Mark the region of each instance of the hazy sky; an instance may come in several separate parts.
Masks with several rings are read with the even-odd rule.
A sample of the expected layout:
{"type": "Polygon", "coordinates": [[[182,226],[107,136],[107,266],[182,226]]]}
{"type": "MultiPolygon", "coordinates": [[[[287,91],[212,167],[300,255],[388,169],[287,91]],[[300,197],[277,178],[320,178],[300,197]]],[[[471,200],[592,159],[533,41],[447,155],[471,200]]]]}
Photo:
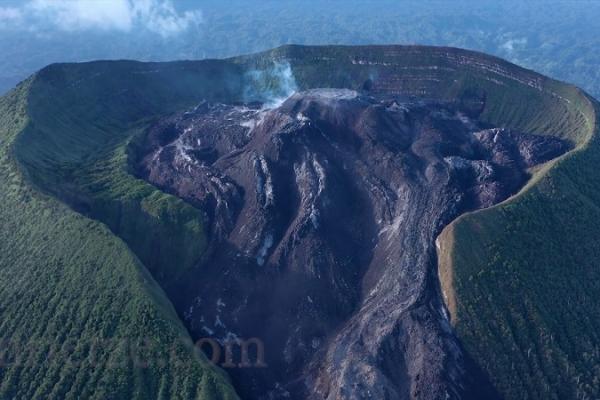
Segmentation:
{"type": "Polygon", "coordinates": [[[128,32],[136,29],[148,31],[166,37],[179,34],[202,23],[202,13],[200,9],[177,9],[174,3],[170,0],[41,0],[11,1],[0,2],[0,27],[6,29],[27,31],[40,34],[50,31],[78,32],[93,30],[128,32]]]}

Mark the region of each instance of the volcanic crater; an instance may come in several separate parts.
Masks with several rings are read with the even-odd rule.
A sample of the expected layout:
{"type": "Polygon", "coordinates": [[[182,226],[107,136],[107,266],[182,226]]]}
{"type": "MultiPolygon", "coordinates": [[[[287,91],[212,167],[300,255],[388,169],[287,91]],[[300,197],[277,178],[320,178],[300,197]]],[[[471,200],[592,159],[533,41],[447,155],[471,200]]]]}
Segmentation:
{"type": "Polygon", "coordinates": [[[248,399],[401,399],[405,398],[436,399],[474,396],[487,390],[480,381],[475,382],[468,362],[452,330],[440,291],[437,272],[436,239],[443,227],[464,212],[492,206],[518,192],[529,179],[531,168],[564,154],[572,145],[560,139],[488,125],[478,119],[485,102],[473,104],[372,93],[366,90],[316,89],[296,92],[277,105],[254,102],[229,104],[206,102],[157,121],[145,134],[137,169],[139,175],[164,191],[177,195],[204,212],[209,245],[201,263],[166,290],[194,338],[212,338],[224,342],[257,337],[264,343],[266,368],[228,368],[239,395],[248,399]]]}

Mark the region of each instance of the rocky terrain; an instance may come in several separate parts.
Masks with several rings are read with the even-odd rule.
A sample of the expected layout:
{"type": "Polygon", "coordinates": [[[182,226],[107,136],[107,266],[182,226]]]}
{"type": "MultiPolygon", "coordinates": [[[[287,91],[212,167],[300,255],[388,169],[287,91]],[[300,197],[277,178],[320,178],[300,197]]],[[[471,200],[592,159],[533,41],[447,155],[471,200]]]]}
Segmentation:
{"type": "Polygon", "coordinates": [[[564,153],[570,146],[560,139],[486,125],[478,120],[478,108],[463,109],[459,103],[369,93],[345,89],[314,89],[295,93],[280,104],[268,105],[261,103],[230,104],[203,102],[193,108],[162,119],[148,130],[137,167],[139,175],[161,189],[182,198],[204,212],[210,241],[200,269],[192,270],[166,291],[194,338],[213,338],[225,343],[256,337],[264,343],[266,368],[227,368],[240,395],[245,399],[406,399],[466,398],[492,394],[465,357],[451,327],[437,281],[435,239],[444,226],[465,211],[488,207],[516,193],[527,181],[529,169],[564,153]]]}

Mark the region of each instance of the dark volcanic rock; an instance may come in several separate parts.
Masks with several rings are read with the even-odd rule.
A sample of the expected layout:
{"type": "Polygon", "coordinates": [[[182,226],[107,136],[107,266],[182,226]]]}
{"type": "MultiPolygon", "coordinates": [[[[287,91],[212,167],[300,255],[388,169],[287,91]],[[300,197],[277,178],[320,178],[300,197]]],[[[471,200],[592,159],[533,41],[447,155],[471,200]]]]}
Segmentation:
{"type": "Polygon", "coordinates": [[[451,328],[437,286],[435,240],[444,225],[466,210],[490,206],[518,191],[526,181],[528,168],[562,154],[568,146],[557,139],[482,126],[454,104],[369,97],[350,90],[321,89],[294,94],[278,107],[269,109],[254,105],[201,104],[195,109],[158,122],[149,132],[139,171],[150,182],[189,201],[206,212],[211,245],[201,267],[167,290],[195,338],[210,337],[225,341],[237,338],[260,338],[265,346],[267,368],[234,368],[229,370],[242,398],[387,399],[437,399],[465,397],[480,383],[473,380],[451,328]]]}

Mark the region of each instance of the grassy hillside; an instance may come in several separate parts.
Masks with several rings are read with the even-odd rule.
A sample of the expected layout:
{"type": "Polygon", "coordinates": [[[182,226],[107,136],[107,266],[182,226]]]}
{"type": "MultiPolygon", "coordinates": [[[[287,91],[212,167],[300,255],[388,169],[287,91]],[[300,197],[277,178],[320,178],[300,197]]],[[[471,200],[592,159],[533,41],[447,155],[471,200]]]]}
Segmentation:
{"type": "Polygon", "coordinates": [[[175,279],[183,269],[190,268],[197,263],[203,251],[205,240],[201,224],[201,213],[173,196],[168,196],[142,181],[134,178],[128,166],[128,146],[138,133],[156,117],[194,104],[204,98],[227,100],[240,90],[239,71],[225,62],[214,61],[197,63],[183,62],[162,64],[127,62],[101,62],[95,63],[53,65],[37,73],[28,94],[28,110],[32,123],[17,139],[15,145],[16,158],[34,184],[43,190],[56,196],[80,212],[104,223],[127,243],[152,273],[164,285],[175,279]]]}
{"type": "MultiPolygon", "coordinates": [[[[209,366],[204,357],[194,351],[189,337],[164,293],[131,250],[104,225],[85,217],[37,189],[32,183],[42,184],[54,194],[66,193],[69,185],[75,184],[69,169],[83,160],[105,155],[127,136],[112,137],[119,129],[107,130],[109,120],[91,119],[80,123],[78,132],[69,123],[68,118],[87,118],[86,110],[97,108],[98,114],[107,113],[101,97],[83,92],[81,102],[50,91],[42,109],[39,105],[52,82],[54,72],[46,70],[24,83],[0,100],[0,313],[0,338],[2,345],[0,372],[0,399],[148,399],[237,399],[224,374],[209,366]]],[[[172,218],[193,233],[202,234],[197,216],[173,199],[123,174],[114,174],[105,200],[127,199],[140,215],[138,223],[158,229],[159,223],[151,220],[172,218]],[[119,192],[116,182],[127,186],[119,192]]],[[[118,150],[110,162],[120,166],[118,150]]],[[[107,207],[107,214],[116,212],[115,208],[107,207]]],[[[134,240],[136,247],[144,244],[134,240]]]]}
{"type": "Polygon", "coordinates": [[[447,240],[451,266],[453,315],[456,328],[467,349],[487,371],[496,385],[507,398],[550,399],[581,398],[598,398],[600,394],[600,311],[596,303],[600,295],[599,243],[600,185],[597,168],[600,162],[600,143],[595,135],[588,144],[555,165],[519,196],[499,206],[465,216],[454,223],[445,233],[451,240],[447,240]]]}
{"type": "MultiPolygon", "coordinates": [[[[446,228],[440,238],[440,277],[456,330],[469,353],[486,372],[501,394],[508,399],[572,399],[600,397],[600,310],[595,302],[600,296],[599,242],[600,196],[597,166],[600,162],[600,150],[597,133],[597,103],[574,88],[551,81],[553,89],[566,99],[570,117],[558,116],[552,107],[531,122],[530,129],[573,139],[578,145],[575,151],[541,169],[518,195],[495,207],[465,215],[446,228]]],[[[507,111],[494,118],[503,124],[514,127],[511,118],[517,111],[507,111]]]]}

